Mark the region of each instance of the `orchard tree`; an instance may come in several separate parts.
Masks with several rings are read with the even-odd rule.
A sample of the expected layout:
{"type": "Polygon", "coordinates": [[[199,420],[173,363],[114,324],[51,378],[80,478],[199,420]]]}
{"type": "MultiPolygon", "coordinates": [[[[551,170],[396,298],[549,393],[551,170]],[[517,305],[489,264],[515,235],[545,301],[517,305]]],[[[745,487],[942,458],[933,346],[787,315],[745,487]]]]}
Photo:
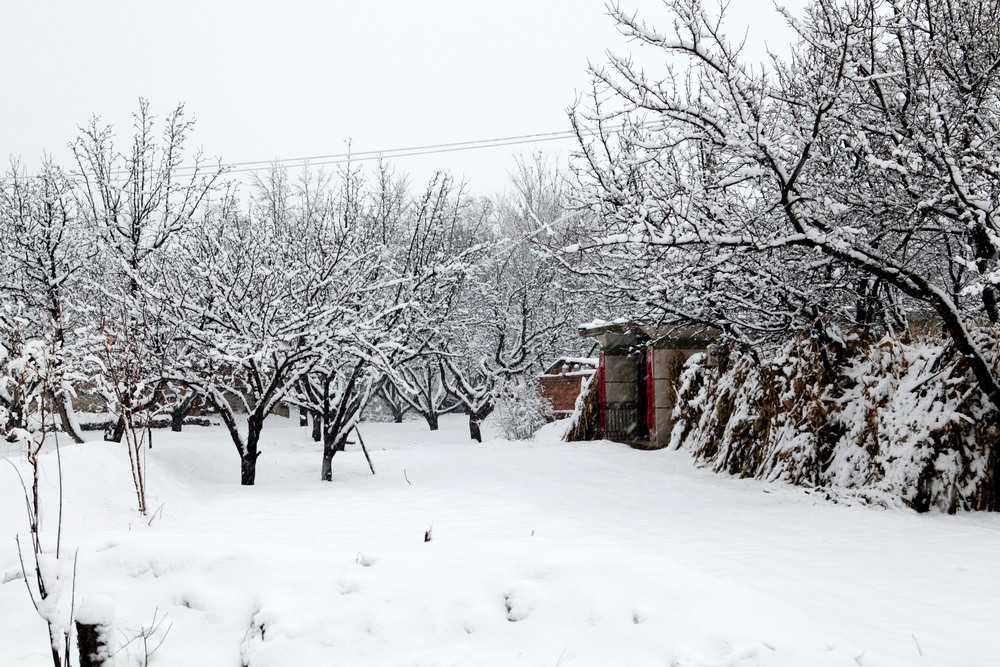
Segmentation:
{"type": "Polygon", "coordinates": [[[422,417],[431,431],[439,430],[439,417],[455,411],[462,406],[448,391],[445,365],[438,352],[422,352],[397,368],[396,372],[386,384],[393,388],[392,396],[397,396],[403,405],[422,417]]]}
{"type": "Polygon", "coordinates": [[[476,250],[453,253],[452,236],[464,210],[464,198],[451,179],[441,173],[433,178],[422,195],[412,201],[389,175],[383,164],[373,187],[367,187],[359,173],[345,169],[337,195],[331,199],[330,214],[312,222],[318,235],[313,245],[320,251],[325,243],[351,250],[350,263],[331,272],[335,277],[317,297],[334,317],[316,332],[317,338],[309,344],[317,359],[297,385],[297,401],[322,420],[323,455],[320,478],[326,481],[332,480],[332,461],[336,453],[343,450],[365,407],[382,384],[393,382],[400,392],[411,390],[402,383],[400,365],[426,354],[429,333],[439,326],[447,314],[456,289],[468,270],[468,255],[476,250]]]}
{"type": "Polygon", "coordinates": [[[402,423],[406,413],[410,408],[393,382],[392,382],[385,376],[380,383],[376,393],[377,397],[388,411],[394,423],[402,423]]]}
{"type": "Polygon", "coordinates": [[[562,178],[539,154],[530,159],[519,159],[511,181],[512,191],[493,201],[489,209],[489,225],[480,231],[491,243],[464,284],[440,347],[447,389],[469,416],[471,439],[482,441],[481,424],[495,409],[498,399],[514,386],[531,387],[531,376],[540,372],[551,358],[578,349],[576,326],[594,304],[578,298],[582,283],[546,250],[553,238],[565,239],[565,226],[581,214],[567,209],[562,178]]]}
{"type": "MultiPolygon", "coordinates": [[[[94,313],[90,317],[105,324],[101,339],[108,340],[125,331],[140,341],[150,326],[159,327],[153,320],[161,312],[154,302],[160,289],[153,280],[163,272],[155,266],[160,256],[189,231],[199,219],[222,173],[222,166],[207,164],[200,152],[190,152],[188,144],[195,122],[180,104],[166,115],[159,130],[147,100],[140,98],[138,111],[133,116],[133,135],[127,148],[121,152],[115,144],[115,129],[95,117],[81,129],[81,134],[71,145],[77,168],[77,204],[80,214],[100,241],[101,253],[90,263],[94,313]]],[[[117,397],[109,381],[109,368],[102,366],[96,377],[99,388],[119,420],[106,436],[120,442],[125,429],[124,413],[149,412],[162,397],[163,391],[147,392],[146,401],[136,405],[118,406],[119,399],[132,400],[132,393],[117,397]]],[[[161,377],[142,378],[143,385],[164,387],[161,377]]],[[[151,354],[160,354],[156,341],[144,341],[152,347],[151,354]]]]}
{"type": "MultiPolygon", "coordinates": [[[[74,332],[81,324],[69,296],[79,290],[83,265],[92,251],[93,245],[81,228],[74,199],[73,182],[61,169],[46,160],[37,174],[29,176],[15,163],[0,183],[0,252],[4,266],[5,279],[0,287],[4,300],[0,317],[0,328],[8,354],[18,357],[22,355],[24,345],[30,341],[46,340],[49,353],[46,377],[48,397],[60,418],[63,429],[76,442],[82,442],[83,438],[73,412],[73,380],[78,379],[79,361],[73,354],[79,342],[74,332]]],[[[26,399],[34,393],[34,388],[24,384],[32,382],[21,373],[21,382],[10,378],[4,387],[0,387],[0,397],[8,413],[8,427],[27,427],[26,399]]]]}
{"type": "Polygon", "coordinates": [[[501,385],[513,378],[540,372],[547,358],[560,348],[560,343],[575,326],[558,308],[553,308],[552,300],[560,291],[546,271],[538,267],[523,273],[511,264],[510,257],[501,256],[491,259],[478,278],[482,281],[467,290],[462,331],[446,343],[442,351],[446,387],[469,415],[470,438],[482,442],[481,424],[494,410],[501,385]]]}
{"type": "Polygon", "coordinates": [[[414,231],[424,237],[417,252],[410,252],[407,261],[411,266],[410,273],[425,275],[416,297],[420,304],[408,322],[408,352],[391,372],[386,374],[383,392],[423,417],[431,431],[438,430],[440,416],[460,409],[464,405],[449,391],[444,351],[452,339],[471,336],[469,321],[462,308],[463,296],[493,247],[488,226],[492,205],[486,200],[476,200],[466,197],[462,187],[456,187],[450,177],[439,173],[412,208],[414,231]]]}
{"type": "Polygon", "coordinates": [[[384,164],[379,167],[379,180],[374,193],[370,192],[360,171],[349,165],[341,171],[335,187],[320,174],[314,187],[308,173],[299,191],[300,249],[312,271],[323,278],[301,305],[315,308],[324,313],[323,321],[307,333],[306,343],[312,354],[309,367],[290,388],[290,399],[313,415],[315,432],[323,446],[320,476],[323,481],[332,481],[332,458],[346,447],[348,437],[359,421],[361,412],[380,385],[379,368],[400,349],[392,322],[399,312],[385,301],[385,290],[398,289],[397,277],[391,270],[391,257],[400,227],[405,195],[384,164]]]}
{"type": "Polygon", "coordinates": [[[512,379],[541,371],[546,360],[563,349],[569,336],[575,336],[575,323],[563,300],[564,291],[560,285],[557,265],[534,253],[525,244],[502,241],[495,245],[466,282],[451,337],[444,342],[441,358],[446,372],[444,378],[449,391],[469,416],[470,438],[482,441],[481,424],[493,411],[502,385],[512,379]]]}
{"type": "Polygon", "coordinates": [[[172,318],[183,325],[173,341],[177,349],[187,350],[162,370],[162,376],[198,392],[219,413],[240,456],[242,485],[254,485],[261,432],[265,419],[276,410],[292,386],[308,371],[312,353],[308,340],[323,325],[325,313],[309,302],[310,294],[325,277],[316,274],[292,251],[299,235],[293,220],[285,216],[269,218],[252,208],[250,215],[239,211],[235,200],[226,200],[191,233],[184,248],[177,249],[174,270],[165,275],[163,299],[171,304],[172,318]],[[245,433],[241,421],[240,413],[246,413],[245,433]]]}
{"type": "Polygon", "coordinates": [[[652,75],[636,69],[629,60],[612,56],[609,65],[594,69],[595,92],[590,108],[573,115],[582,148],[577,166],[585,204],[600,214],[603,226],[575,248],[594,258],[593,274],[610,259],[624,293],[632,282],[635,302],[650,309],[720,326],[738,337],[748,332],[817,327],[843,316],[864,326],[899,327],[905,312],[919,310],[935,316],[993,404],[1000,407],[1000,386],[970,325],[979,320],[996,321],[998,175],[1000,171],[1000,9],[996,0],[904,2],[897,0],[814,0],[801,19],[784,13],[798,39],[789,58],[753,68],[722,32],[720,17],[711,15],[699,0],[666,0],[673,17],[673,30],[663,33],[616,6],[610,10],[621,31],[634,40],[684,63],[652,75]]]}

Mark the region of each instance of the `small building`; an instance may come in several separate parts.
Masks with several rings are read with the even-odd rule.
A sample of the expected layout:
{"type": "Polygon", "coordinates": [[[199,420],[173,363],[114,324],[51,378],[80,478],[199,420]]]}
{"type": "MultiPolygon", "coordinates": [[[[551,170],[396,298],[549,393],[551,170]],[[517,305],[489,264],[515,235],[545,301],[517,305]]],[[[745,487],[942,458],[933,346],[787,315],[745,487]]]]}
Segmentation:
{"type": "Polygon", "coordinates": [[[588,398],[596,403],[596,436],[645,449],[657,449],[667,446],[673,424],[672,416],[681,372],[686,361],[693,354],[707,352],[717,336],[716,330],[708,326],[668,325],[656,326],[632,322],[586,324],[580,331],[581,336],[593,338],[600,342],[601,352],[595,386],[588,398]]]}
{"type": "Polygon", "coordinates": [[[584,386],[597,371],[599,360],[595,358],[579,358],[565,357],[559,359],[547,368],[544,373],[539,376],[541,395],[550,402],[557,417],[565,417],[571,415],[575,409],[577,400],[584,386]]]}

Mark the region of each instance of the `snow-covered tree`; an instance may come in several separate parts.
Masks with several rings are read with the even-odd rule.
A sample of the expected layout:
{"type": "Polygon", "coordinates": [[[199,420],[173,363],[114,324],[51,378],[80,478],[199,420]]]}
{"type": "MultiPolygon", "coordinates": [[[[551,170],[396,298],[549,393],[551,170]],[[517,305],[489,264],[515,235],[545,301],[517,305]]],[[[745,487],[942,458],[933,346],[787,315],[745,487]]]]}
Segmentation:
{"type": "Polygon", "coordinates": [[[350,265],[333,272],[337,277],[321,295],[333,317],[310,345],[317,359],[297,385],[297,400],[322,420],[323,459],[320,478],[332,480],[332,459],[338,451],[342,451],[364,408],[381,386],[390,381],[401,391],[411,392],[399,367],[425,355],[431,347],[428,338],[449,311],[456,285],[462,281],[468,269],[467,252],[452,252],[455,223],[463,209],[463,197],[450,178],[440,174],[433,178],[422,195],[414,200],[391,179],[383,165],[373,186],[367,186],[358,174],[347,169],[330,208],[333,214],[314,221],[321,243],[336,242],[353,252],[350,265]]]}
{"type": "MultiPolygon", "coordinates": [[[[47,161],[36,175],[26,175],[15,163],[0,184],[0,246],[5,278],[0,286],[3,302],[0,308],[0,334],[10,354],[19,357],[22,346],[31,340],[47,340],[51,351],[51,367],[46,375],[51,401],[65,431],[76,442],[83,441],[73,410],[73,380],[78,378],[79,360],[72,355],[79,342],[74,330],[82,324],[69,296],[79,289],[83,265],[93,248],[81,227],[74,200],[73,183],[66,173],[47,161]]],[[[26,427],[28,416],[22,401],[34,391],[20,383],[9,381],[0,391],[0,399],[8,413],[8,427],[26,427]]]]}
{"type": "Polygon", "coordinates": [[[523,440],[530,439],[540,427],[554,419],[554,412],[550,401],[542,396],[538,378],[533,376],[505,378],[498,385],[496,391],[496,410],[500,429],[504,437],[511,440],[523,440]]]}
{"type": "Polygon", "coordinates": [[[421,277],[414,296],[419,306],[411,310],[407,326],[408,351],[385,377],[382,393],[423,417],[431,430],[437,430],[440,416],[460,409],[462,405],[449,390],[446,377],[445,351],[453,340],[474,335],[469,329],[470,324],[462,309],[463,295],[492,248],[492,238],[485,236],[489,202],[466,197],[463,187],[457,186],[449,176],[439,173],[410,208],[411,229],[423,237],[418,252],[408,252],[409,273],[421,277]]]}
{"type": "Polygon", "coordinates": [[[405,415],[410,410],[409,406],[402,396],[400,392],[393,383],[384,377],[376,392],[376,396],[381,403],[385,410],[387,410],[394,423],[402,423],[405,415]]]}
{"type": "MultiPolygon", "coordinates": [[[[183,104],[170,111],[159,126],[147,100],[140,98],[130,143],[123,152],[115,145],[115,129],[95,117],[81,129],[81,134],[71,145],[77,168],[75,192],[79,211],[99,241],[101,251],[89,262],[91,320],[102,322],[103,331],[95,351],[99,355],[102,341],[126,334],[147,346],[149,355],[162,355],[161,342],[148,336],[172,324],[156,321],[163,313],[156,302],[161,288],[154,281],[163,274],[163,256],[199,219],[221,175],[221,166],[208,164],[199,152],[191,152],[188,145],[195,121],[187,115],[183,104]]],[[[120,396],[111,389],[107,365],[99,367],[94,379],[117,421],[107,437],[119,442],[125,430],[123,415],[162,407],[165,394],[170,394],[174,405],[187,399],[183,385],[168,386],[158,377],[145,378],[142,384],[155,389],[140,396],[129,394],[120,396]],[[121,399],[144,401],[141,405],[118,406],[121,399]]]]}
{"type": "Polygon", "coordinates": [[[796,328],[824,328],[828,321],[844,320],[865,326],[900,327],[906,311],[921,310],[934,316],[970,366],[982,390],[1000,407],[1000,385],[969,326],[978,319],[996,320],[997,227],[1000,93],[1000,11],[995,0],[904,2],[885,0],[815,0],[801,19],[785,14],[799,39],[788,59],[752,67],[700,0],[667,0],[674,29],[662,33],[619,7],[610,11],[626,36],[687,63],[648,75],[626,59],[612,56],[609,66],[594,69],[595,91],[591,107],[574,115],[581,144],[579,169],[585,202],[600,213],[603,226],[578,246],[595,259],[593,274],[614,270],[603,282],[629,294],[639,309],[715,325],[744,340],[796,328]]]}
{"type": "Polygon", "coordinates": [[[438,353],[424,352],[398,367],[393,375],[387,377],[387,385],[393,388],[390,396],[398,397],[402,404],[423,418],[432,432],[438,430],[440,416],[456,411],[462,406],[448,391],[445,366],[438,353]]]}
{"type": "Polygon", "coordinates": [[[309,302],[312,292],[325,277],[314,274],[292,250],[299,233],[290,219],[257,217],[257,212],[241,213],[233,201],[227,201],[191,232],[185,248],[177,250],[176,269],[164,277],[165,299],[171,301],[172,318],[182,324],[173,342],[188,351],[163,369],[162,375],[201,394],[221,415],[241,459],[241,484],[254,484],[261,432],[265,418],[274,412],[293,385],[307,372],[311,351],[307,341],[322,322],[321,308],[309,302]],[[240,414],[246,414],[245,433],[240,414]]]}
{"type": "Polygon", "coordinates": [[[532,160],[518,160],[518,170],[512,177],[513,192],[497,198],[490,210],[489,225],[483,232],[491,244],[463,286],[449,333],[442,348],[447,388],[469,416],[471,439],[481,440],[481,422],[492,413],[503,386],[510,386],[515,379],[538,373],[550,359],[577,348],[576,327],[586,311],[578,297],[579,280],[545,250],[553,235],[563,235],[562,226],[578,214],[566,209],[561,180],[539,155],[532,160]]]}

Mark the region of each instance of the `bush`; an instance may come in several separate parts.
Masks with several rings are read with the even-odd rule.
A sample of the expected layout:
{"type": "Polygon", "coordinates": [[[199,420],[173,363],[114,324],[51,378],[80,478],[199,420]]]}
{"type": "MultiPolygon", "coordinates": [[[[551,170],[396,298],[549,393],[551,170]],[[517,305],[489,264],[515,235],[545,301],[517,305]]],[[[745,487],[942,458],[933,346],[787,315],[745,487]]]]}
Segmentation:
{"type": "Polygon", "coordinates": [[[505,438],[512,440],[529,440],[539,428],[554,419],[554,413],[551,403],[541,396],[540,386],[536,378],[510,378],[497,384],[496,418],[498,425],[505,438]]]}

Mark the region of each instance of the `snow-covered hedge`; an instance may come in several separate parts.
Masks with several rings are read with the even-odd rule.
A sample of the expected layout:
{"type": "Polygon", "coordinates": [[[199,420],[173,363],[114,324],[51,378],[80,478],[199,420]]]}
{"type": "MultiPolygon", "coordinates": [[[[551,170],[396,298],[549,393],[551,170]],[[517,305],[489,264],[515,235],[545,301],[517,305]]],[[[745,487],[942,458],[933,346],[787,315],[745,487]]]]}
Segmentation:
{"type": "Polygon", "coordinates": [[[941,341],[926,340],[910,344],[888,337],[859,349],[832,368],[821,361],[821,351],[814,340],[797,340],[760,363],[745,355],[733,354],[716,368],[708,364],[704,354],[690,358],[682,374],[670,446],[691,451],[695,458],[716,470],[738,475],[828,489],[837,497],[854,497],[879,504],[908,506],[920,511],[997,510],[995,454],[1000,436],[1000,421],[972,380],[962,359],[941,341]]]}

